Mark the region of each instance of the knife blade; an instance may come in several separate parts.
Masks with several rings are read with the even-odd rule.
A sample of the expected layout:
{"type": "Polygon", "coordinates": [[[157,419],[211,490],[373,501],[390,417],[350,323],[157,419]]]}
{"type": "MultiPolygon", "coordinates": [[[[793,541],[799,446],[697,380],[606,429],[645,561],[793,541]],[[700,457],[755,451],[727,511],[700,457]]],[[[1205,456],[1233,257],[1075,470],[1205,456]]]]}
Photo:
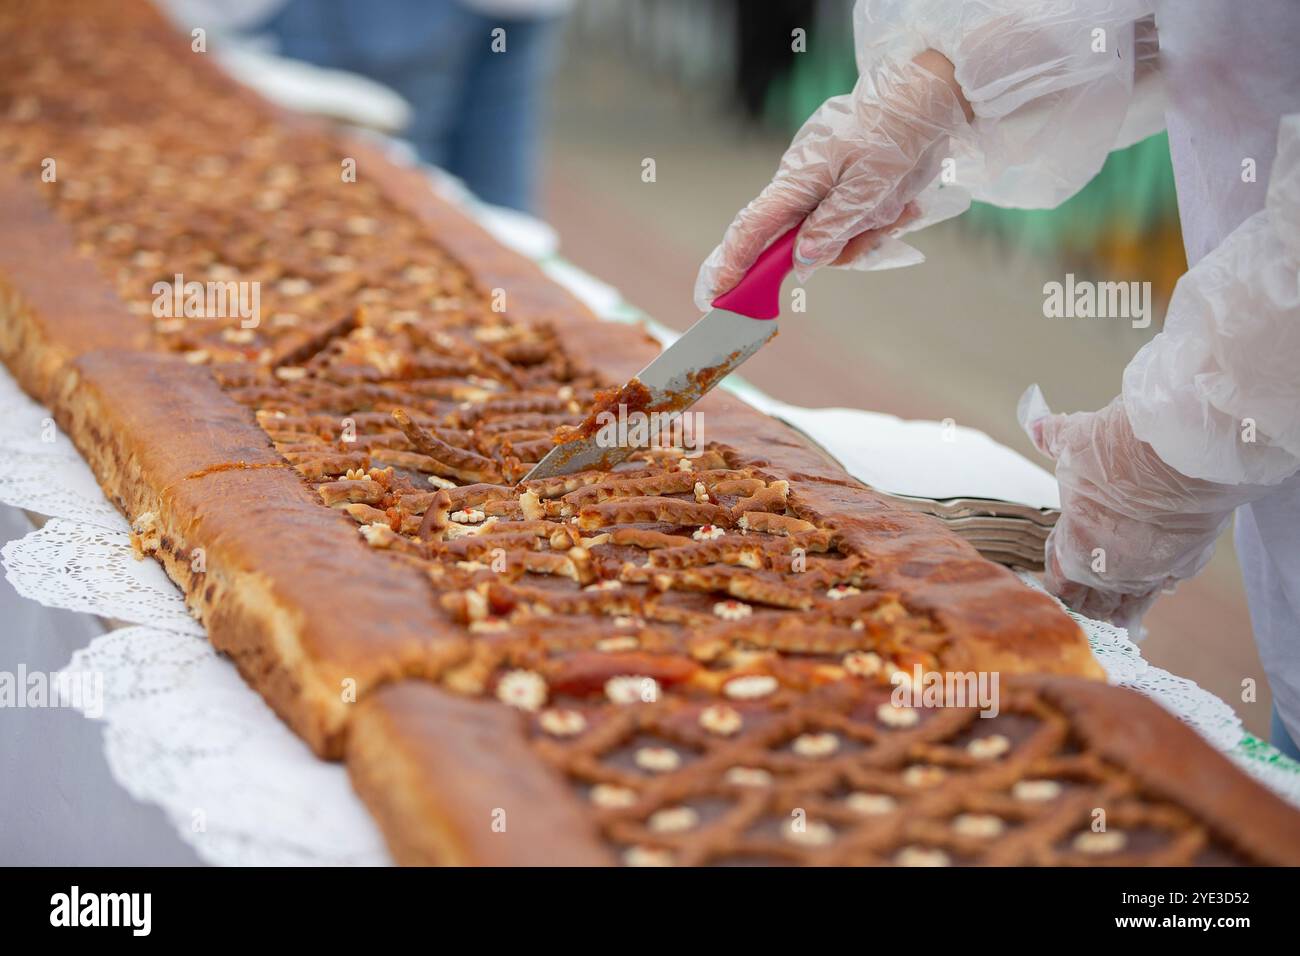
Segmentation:
{"type": "Polygon", "coordinates": [[[712,309],[622,388],[603,395],[581,424],[571,431],[571,436],[557,444],[523,477],[525,481],[588,470],[608,470],[644,444],[627,444],[629,429],[617,427],[620,420],[626,425],[634,412],[650,417],[643,430],[648,436],[674,426],[682,414],[724,378],[742,364],[777,333],[780,286],[793,267],[793,248],[799,225],[794,226],[765,250],[736,287],[714,300],[712,309]]]}

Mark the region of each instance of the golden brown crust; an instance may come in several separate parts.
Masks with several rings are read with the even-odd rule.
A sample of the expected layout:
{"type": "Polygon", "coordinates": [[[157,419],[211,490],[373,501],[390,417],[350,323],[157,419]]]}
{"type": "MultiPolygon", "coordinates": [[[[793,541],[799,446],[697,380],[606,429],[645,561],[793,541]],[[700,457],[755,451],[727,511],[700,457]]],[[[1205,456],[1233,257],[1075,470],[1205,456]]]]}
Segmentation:
{"type": "Polygon", "coordinates": [[[1062,710],[1070,719],[1085,746],[1126,769],[1152,792],[1183,806],[1208,823],[1217,836],[1252,861],[1273,866],[1300,866],[1300,814],[1275,794],[1254,782],[1179,719],[1135,691],[1057,678],[1023,678],[1042,688],[1043,696],[1062,710]]]}
{"type": "Polygon", "coordinates": [[[373,694],[358,710],[350,731],[347,760],[354,785],[380,824],[396,861],[403,865],[473,865],[586,866],[610,864],[613,858],[598,842],[594,826],[571,797],[565,782],[532,754],[519,733],[519,715],[492,703],[456,697],[429,685],[408,681],[386,687],[373,694]]]}
{"type": "Polygon", "coordinates": [[[352,704],[372,686],[402,676],[434,677],[465,653],[465,642],[434,607],[426,582],[415,569],[367,548],[348,519],[320,505],[271,447],[248,411],[233,403],[206,372],[169,357],[104,351],[74,361],[58,402],[60,421],[86,456],[108,494],[135,525],[143,551],[157,556],[206,626],[214,646],[231,655],[246,678],[320,755],[341,756],[343,732],[352,704]]]}
{"type": "Polygon", "coordinates": [[[141,349],[148,346],[149,324],[131,313],[99,275],[92,261],[77,254],[72,234],[36,191],[42,185],[35,170],[27,182],[6,171],[0,171],[0,209],[4,210],[4,228],[0,229],[0,357],[27,391],[40,400],[48,403],[57,373],[68,361],[83,353],[102,348],[141,349]]]}

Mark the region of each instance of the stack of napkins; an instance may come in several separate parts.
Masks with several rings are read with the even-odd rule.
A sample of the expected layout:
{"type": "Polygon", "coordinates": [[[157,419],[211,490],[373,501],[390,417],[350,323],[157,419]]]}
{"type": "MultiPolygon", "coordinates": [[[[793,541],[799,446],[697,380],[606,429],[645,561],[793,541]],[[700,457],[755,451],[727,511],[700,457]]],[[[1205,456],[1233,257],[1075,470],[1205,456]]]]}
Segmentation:
{"type": "Polygon", "coordinates": [[[807,409],[783,403],[743,386],[736,389],[746,400],[797,428],[835,457],[853,475],[899,505],[934,515],[975,546],[985,556],[1000,563],[1029,570],[1042,570],[1045,540],[1059,515],[1059,493],[1054,475],[979,431],[951,422],[907,421],[883,414],[840,408],[807,409]]]}
{"type": "Polygon", "coordinates": [[[941,519],[953,530],[974,545],[985,557],[1009,566],[1031,570],[1042,570],[1046,538],[1060,513],[1058,509],[1032,507],[1010,502],[978,498],[932,499],[881,493],[902,506],[930,514],[941,519]]]}

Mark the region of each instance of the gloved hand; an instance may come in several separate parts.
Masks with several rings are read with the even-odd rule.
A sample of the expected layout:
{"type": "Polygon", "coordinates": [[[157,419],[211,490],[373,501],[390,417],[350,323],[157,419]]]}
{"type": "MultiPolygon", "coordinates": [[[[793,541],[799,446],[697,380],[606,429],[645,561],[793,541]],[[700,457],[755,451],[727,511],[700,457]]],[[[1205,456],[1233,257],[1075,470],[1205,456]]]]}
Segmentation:
{"type": "Polygon", "coordinates": [[[1149,444],[1135,437],[1121,397],[1099,411],[1062,415],[1050,414],[1037,386],[1031,386],[1020,401],[1019,420],[1038,449],[1055,461],[1062,513],[1046,544],[1046,582],[1050,591],[1079,613],[1128,628],[1135,641],[1145,636],[1140,620],[1161,593],[1199,572],[1211,557],[1217,539],[1236,507],[1260,493],[1254,485],[1219,484],[1185,476],[1165,463],[1149,444]]]}
{"type": "Polygon", "coordinates": [[[761,252],[779,235],[806,218],[795,248],[796,275],[803,282],[820,265],[854,265],[870,253],[880,235],[904,224],[917,211],[908,204],[937,176],[950,134],[966,127],[966,113],[951,83],[917,62],[886,63],[870,75],[863,74],[852,93],[827,100],[804,124],[783,157],[774,180],[736,216],[720,244],[701,266],[695,288],[695,304],[707,311],[714,298],[736,285],[761,252]]]}
{"type": "Polygon", "coordinates": [[[1282,118],[1265,208],[1248,218],[1179,280],[1169,305],[1164,330],[1144,346],[1125,370],[1122,395],[1100,412],[1052,416],[1036,385],[1022,396],[1017,416],[1036,446],[1055,460],[1063,513],[1047,542],[1047,586],[1078,612],[1134,628],[1161,591],[1195,575],[1210,558],[1215,541],[1236,508],[1271,493],[1300,471],[1300,382],[1295,373],[1300,341],[1300,113],[1282,118]]]}

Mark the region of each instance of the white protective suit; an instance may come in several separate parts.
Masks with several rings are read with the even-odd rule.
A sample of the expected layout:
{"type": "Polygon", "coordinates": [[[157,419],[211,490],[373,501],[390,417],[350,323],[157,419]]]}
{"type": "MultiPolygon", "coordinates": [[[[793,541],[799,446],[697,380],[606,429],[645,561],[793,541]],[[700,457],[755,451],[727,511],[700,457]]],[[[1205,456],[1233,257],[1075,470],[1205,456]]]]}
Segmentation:
{"type": "Polygon", "coordinates": [[[1300,474],[1300,239],[1300,4],[1291,0],[1257,0],[1249,4],[1204,0],[1165,0],[1157,9],[1168,104],[1167,121],[1185,246],[1191,271],[1180,281],[1162,333],[1138,353],[1124,374],[1124,398],[1135,431],[1179,471],[1214,481],[1273,485],[1237,510],[1236,540],[1255,636],[1279,715],[1293,741],[1300,741],[1300,474]],[[1240,441],[1243,418],[1253,419],[1260,434],[1253,444],[1240,441]],[[1242,182],[1243,161],[1257,162],[1255,183],[1242,182]]]}
{"type": "Polygon", "coordinates": [[[1043,406],[1021,409],[1036,444],[1056,459],[1064,514],[1048,546],[1048,585],[1081,611],[1135,626],[1160,591],[1200,571],[1233,511],[1254,629],[1279,713],[1293,740],[1300,736],[1300,227],[1300,1],[1285,0],[859,0],[854,13],[860,80],[853,93],[827,102],[798,133],[772,184],[741,213],[701,270],[695,296],[702,305],[735,282],[771,238],[808,216],[795,252],[801,279],[821,264],[881,269],[920,260],[900,236],[963,211],[972,197],[1006,206],[1051,207],[1072,196],[1099,171],[1108,153],[1168,125],[1189,267],[1171,299],[1164,330],[1138,353],[1125,371],[1122,395],[1101,412],[1051,417],[1043,406]],[[974,116],[962,116],[946,86],[912,62],[926,49],[943,53],[974,116]],[[1104,575],[1093,574],[1088,559],[1097,544],[1115,551],[1104,575]],[[884,240],[857,244],[851,238],[869,230],[884,240]]]}

